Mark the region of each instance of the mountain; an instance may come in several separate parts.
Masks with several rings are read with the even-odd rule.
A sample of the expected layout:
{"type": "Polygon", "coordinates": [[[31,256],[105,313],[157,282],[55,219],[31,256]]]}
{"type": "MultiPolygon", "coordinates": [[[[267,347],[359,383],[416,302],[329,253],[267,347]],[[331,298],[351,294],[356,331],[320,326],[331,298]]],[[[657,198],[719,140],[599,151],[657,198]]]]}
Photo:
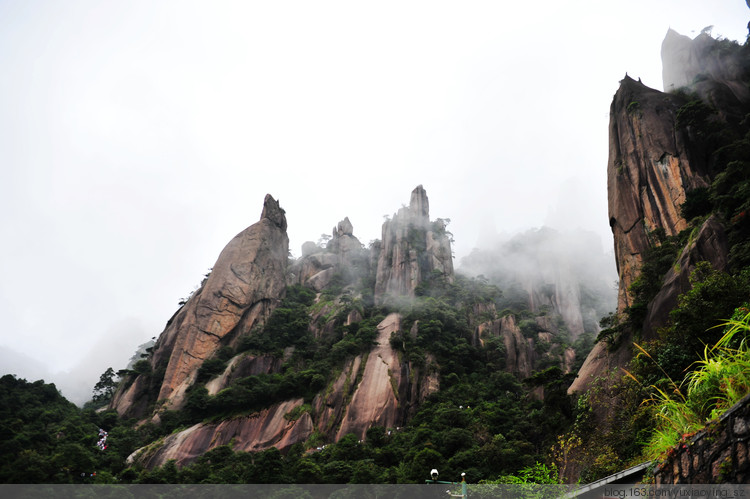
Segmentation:
{"type": "MultiPolygon", "coordinates": [[[[655,339],[657,330],[666,325],[680,295],[690,289],[690,276],[699,261],[708,261],[715,270],[726,270],[729,262],[728,222],[732,225],[735,210],[709,216],[710,206],[702,219],[690,218],[684,207],[707,193],[713,182],[727,170],[730,157],[718,158],[717,153],[725,146],[720,130],[740,129],[739,134],[748,126],[742,120],[750,108],[750,95],[738,88],[747,89],[748,74],[747,51],[735,44],[735,50],[728,54],[724,49],[729,42],[716,40],[703,34],[692,41],[669,30],[663,44],[665,88],[689,81],[695,83],[686,89],[670,93],[660,92],[626,76],[615,95],[610,110],[608,174],[609,212],[619,279],[617,313],[631,317],[642,340],[655,339]],[[669,259],[675,263],[655,278],[659,281],[648,294],[634,292],[634,283],[643,284],[644,256],[663,246],[666,238],[676,238],[681,234],[685,240],[669,259]],[[713,136],[708,136],[710,127],[716,129],[713,136]]],[[[570,391],[585,391],[593,380],[614,368],[625,365],[632,355],[631,342],[626,340],[617,348],[607,348],[606,342],[598,343],[587,359],[570,391]]]]}
{"type": "MultiPolygon", "coordinates": [[[[472,252],[454,269],[448,218],[431,220],[426,189],[417,185],[408,202],[382,224],[382,238],[364,247],[347,217],[336,224],[326,242],[305,242],[300,259],[290,259],[286,215],[279,201],[267,195],[258,221],[231,239],[196,291],[181,304],[153,345],[141,345],[133,363],[118,373],[121,379],[107,411],[79,410],[62,401],[55,386],[8,377],[2,378],[4,451],[0,474],[15,482],[36,474],[42,480],[70,482],[423,483],[427,469],[440,468],[442,476],[513,481],[509,474],[543,470],[541,479],[576,481],[590,481],[645,460],[644,445],[661,426],[652,403],[659,393],[675,394],[704,351],[723,334],[722,322],[750,309],[750,120],[750,46],[712,38],[705,33],[692,40],[669,31],[663,45],[666,93],[652,89],[625,75],[610,108],[608,175],[609,215],[614,251],[609,256],[591,233],[533,229],[472,252]],[[98,446],[103,434],[111,451],[98,446]]],[[[717,380],[700,400],[703,409],[714,403],[717,380]]]]}
{"type": "MultiPolygon", "coordinates": [[[[600,306],[592,297],[597,290],[580,286],[568,259],[562,273],[543,255],[536,255],[548,272],[525,281],[529,302],[516,310],[501,310],[503,292],[490,282],[454,271],[450,232],[445,219],[430,220],[428,195],[421,185],[412,190],[409,203],[383,223],[382,238],[366,248],[358,241],[348,217],[335,225],[326,244],[304,243],[301,258],[289,261],[285,213],[277,201],[267,195],[260,221],[241,232],[229,243],[202,284],[169,321],[147,358],[120,372],[122,379],[110,405],[121,416],[159,427],[166,437],[131,455],[132,460],[153,469],[173,460],[180,466],[188,465],[210,450],[231,443],[233,450],[258,452],[273,448],[286,452],[295,446],[313,447],[341,441],[350,435],[365,441],[373,428],[397,429],[409,424],[430,397],[456,382],[456,373],[466,372],[469,363],[491,355],[498,360],[488,364],[521,380],[553,366],[556,373],[530,383],[531,400],[546,397],[544,384],[573,370],[577,355],[573,343],[592,324],[600,306]],[[549,294],[547,277],[559,287],[549,294]]],[[[563,236],[544,233],[546,243],[563,236]]]]}

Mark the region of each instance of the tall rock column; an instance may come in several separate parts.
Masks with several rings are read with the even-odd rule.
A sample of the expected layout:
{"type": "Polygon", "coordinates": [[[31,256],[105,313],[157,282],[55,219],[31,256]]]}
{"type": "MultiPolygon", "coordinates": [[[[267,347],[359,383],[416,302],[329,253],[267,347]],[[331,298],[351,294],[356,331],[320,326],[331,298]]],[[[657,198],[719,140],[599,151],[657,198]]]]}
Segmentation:
{"type": "Polygon", "coordinates": [[[382,240],[378,257],[375,290],[376,301],[381,304],[387,296],[402,297],[413,297],[417,286],[426,279],[432,276],[434,270],[451,283],[453,279],[453,266],[450,239],[446,231],[444,222],[439,219],[435,222],[429,221],[429,202],[424,188],[420,185],[412,191],[409,206],[401,208],[392,218],[384,223],[382,229],[382,240]]]}
{"type": "Polygon", "coordinates": [[[702,157],[690,153],[693,149],[685,136],[676,129],[676,114],[683,102],[676,96],[654,90],[626,76],[615,95],[610,111],[609,142],[610,146],[607,170],[608,188],[609,221],[613,234],[615,255],[619,278],[618,312],[622,312],[632,302],[627,290],[639,273],[643,253],[652,243],[650,233],[662,228],[667,236],[676,235],[688,225],[679,212],[686,198],[686,192],[696,188],[708,186],[702,157]]]}
{"type": "MultiPolygon", "coordinates": [[[[708,186],[704,156],[695,150],[688,137],[676,127],[677,113],[684,102],[681,97],[652,89],[627,76],[622,81],[610,107],[609,154],[607,169],[608,187],[609,223],[613,234],[615,258],[619,277],[617,313],[624,312],[633,302],[628,289],[640,273],[644,253],[654,244],[658,244],[654,231],[662,229],[667,236],[675,235],[687,227],[687,222],[681,215],[680,209],[686,198],[686,193],[695,188],[708,186]]],[[[577,377],[569,388],[569,392],[584,391],[598,379],[608,379],[608,374],[625,365],[632,357],[630,342],[625,340],[615,350],[610,350],[605,342],[597,343],[584,361],[577,377]]],[[[673,293],[682,291],[674,288],[673,293]]]]}

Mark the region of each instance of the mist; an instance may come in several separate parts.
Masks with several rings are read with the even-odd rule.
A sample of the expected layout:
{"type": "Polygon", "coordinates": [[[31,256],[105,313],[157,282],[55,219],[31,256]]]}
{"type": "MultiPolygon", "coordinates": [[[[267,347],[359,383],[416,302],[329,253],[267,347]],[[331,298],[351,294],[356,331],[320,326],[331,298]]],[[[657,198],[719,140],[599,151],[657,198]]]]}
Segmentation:
{"type": "Polygon", "coordinates": [[[586,333],[595,336],[599,329],[598,323],[601,318],[617,308],[617,275],[613,251],[604,249],[597,234],[584,230],[560,231],[547,227],[541,227],[513,235],[497,234],[486,238],[482,247],[475,248],[471,253],[462,259],[457,270],[474,277],[481,276],[504,291],[500,306],[517,313],[526,310],[537,313],[545,309],[560,314],[574,339],[586,333]]]}

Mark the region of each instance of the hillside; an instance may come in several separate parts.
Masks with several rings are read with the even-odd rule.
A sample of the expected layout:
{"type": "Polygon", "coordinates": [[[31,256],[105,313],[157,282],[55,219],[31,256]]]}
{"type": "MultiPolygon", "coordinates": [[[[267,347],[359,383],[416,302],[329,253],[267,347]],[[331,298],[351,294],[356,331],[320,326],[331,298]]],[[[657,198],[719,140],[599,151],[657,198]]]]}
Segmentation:
{"type": "MultiPolygon", "coordinates": [[[[583,332],[582,317],[595,312],[588,309],[569,312],[580,303],[566,303],[566,310],[537,304],[547,281],[529,283],[531,295],[505,303],[502,291],[482,277],[471,278],[454,271],[446,220],[430,220],[427,193],[420,185],[411,194],[410,203],[383,224],[383,238],[364,249],[347,218],[336,225],[327,244],[305,243],[300,259],[286,262],[284,209],[267,196],[260,222],[243,231],[226,247],[202,285],[169,322],[149,356],[126,373],[110,405],[123,417],[133,417],[167,429],[184,428],[133,456],[134,461],[151,469],[173,459],[180,466],[188,465],[213,448],[232,443],[234,451],[312,450],[353,437],[366,442],[373,431],[397,432],[411,439],[415,419],[435,420],[429,407],[437,401],[444,403],[461,387],[465,392],[456,405],[475,408],[465,417],[464,444],[437,452],[444,461],[454,458],[457,450],[480,452],[482,442],[494,435],[516,434],[518,428],[506,422],[497,427],[486,420],[484,399],[504,398],[495,384],[507,385],[518,411],[529,404],[544,410],[541,419],[552,418],[562,430],[571,414],[567,400],[557,398],[566,385],[576,360],[584,357],[585,342],[574,343],[583,332]],[[565,323],[571,314],[577,318],[575,323],[565,323]]],[[[523,432],[527,458],[539,459],[552,433],[523,432]]],[[[489,478],[494,471],[474,465],[476,478],[489,478]]],[[[572,288],[579,285],[570,280],[557,283],[572,288]]]]}
{"type": "MultiPolygon", "coordinates": [[[[511,473],[545,459],[546,450],[571,423],[572,407],[565,393],[577,359],[584,358],[586,345],[575,328],[591,310],[578,310],[575,323],[567,324],[571,303],[564,310],[538,300],[550,283],[535,278],[528,281],[529,295],[505,299],[503,291],[483,277],[470,277],[453,269],[450,233],[445,220],[430,221],[427,193],[420,185],[412,192],[410,203],[383,223],[383,238],[366,248],[357,240],[348,218],[337,224],[326,244],[305,243],[300,259],[288,260],[285,214],[279,203],[267,195],[260,220],[231,240],[197,290],[183,302],[153,346],[145,349],[142,358],[117,374],[122,378],[103,415],[89,418],[105,418],[104,430],[127,442],[129,468],[120,460],[108,473],[128,481],[180,481],[205,481],[422,482],[426,464],[439,465],[448,473],[466,472],[472,482],[511,473]],[[261,477],[255,461],[268,458],[278,462],[279,475],[261,477]],[[216,477],[239,466],[245,471],[220,479],[216,477]],[[209,461],[220,475],[201,469],[209,461]]],[[[556,283],[566,290],[587,289],[569,275],[556,283]]],[[[550,239],[526,241],[526,249],[540,247],[550,239]]],[[[549,269],[556,265],[547,257],[541,257],[549,269]]]]}

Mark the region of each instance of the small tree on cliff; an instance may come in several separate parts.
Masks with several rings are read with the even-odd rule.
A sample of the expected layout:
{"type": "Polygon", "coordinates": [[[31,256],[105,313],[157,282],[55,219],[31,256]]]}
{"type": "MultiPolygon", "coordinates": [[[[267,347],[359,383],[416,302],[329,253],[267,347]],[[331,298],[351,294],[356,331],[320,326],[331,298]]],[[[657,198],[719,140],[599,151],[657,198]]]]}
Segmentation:
{"type": "Polygon", "coordinates": [[[92,402],[98,405],[103,405],[109,402],[111,399],[117,386],[117,382],[114,380],[116,375],[113,369],[110,367],[101,375],[99,380],[94,387],[92,402]]]}

